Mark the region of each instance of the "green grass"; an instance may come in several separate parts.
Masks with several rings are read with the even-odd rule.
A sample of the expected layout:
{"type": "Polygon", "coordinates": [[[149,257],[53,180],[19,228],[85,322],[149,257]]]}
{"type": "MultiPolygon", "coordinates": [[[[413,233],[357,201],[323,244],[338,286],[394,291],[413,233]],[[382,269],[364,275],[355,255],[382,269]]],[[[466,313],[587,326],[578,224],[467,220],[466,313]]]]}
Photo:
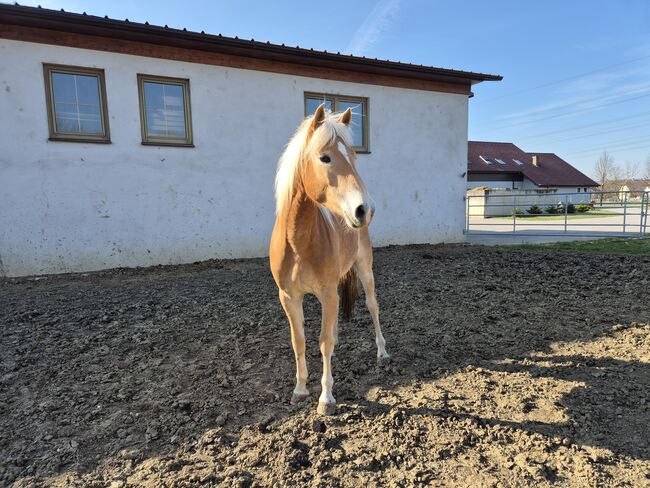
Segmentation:
{"type": "MultiPolygon", "coordinates": [[[[567,214],[567,220],[616,216],[621,216],[624,214],[606,210],[590,210],[589,212],[583,213],[567,214]]],[[[565,217],[564,214],[547,214],[531,215],[528,214],[524,215],[517,215],[517,220],[522,219],[536,221],[564,221],[565,217]]],[[[504,217],[493,217],[489,220],[513,220],[513,216],[506,216],[504,217]]]]}
{"type": "Polygon", "coordinates": [[[637,255],[641,256],[650,255],[650,238],[610,238],[606,239],[601,239],[585,241],[559,242],[555,243],[535,244],[525,244],[509,245],[506,247],[532,250],[559,250],[626,255],[637,255]]]}

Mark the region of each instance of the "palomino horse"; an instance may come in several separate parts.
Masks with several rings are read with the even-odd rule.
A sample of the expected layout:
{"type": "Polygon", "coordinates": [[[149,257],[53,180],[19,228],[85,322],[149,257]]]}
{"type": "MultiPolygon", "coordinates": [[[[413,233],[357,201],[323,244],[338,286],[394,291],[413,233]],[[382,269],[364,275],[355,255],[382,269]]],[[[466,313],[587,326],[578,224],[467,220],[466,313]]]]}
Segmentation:
{"type": "Polygon", "coordinates": [[[356,155],[351,146],[352,137],[350,126],[352,114],[349,108],[341,114],[326,113],[322,103],[312,116],[302,123],[289,143],[279,161],[275,182],[276,220],[270,244],[270,266],[279,290],[279,298],[289,320],[297,370],[296,383],[291,402],[296,403],[307,398],[309,394],[306,384],[308,376],[305,353],[303,298],[306,293],[313,293],[322,304],[322,317],[320,345],[323,361],[322,388],[317,411],[322,414],[332,414],[335,410],[335,399],[332,393],[333,381],[331,362],[334,347],[338,340],[339,285],[343,287],[342,294],[344,317],[349,317],[356,298],[357,275],[364,287],[366,300],[375,328],[378,361],[389,358],[380,326],[372,266],[372,250],[368,227],[375,211],[364,184],[355,168],[356,155]]]}

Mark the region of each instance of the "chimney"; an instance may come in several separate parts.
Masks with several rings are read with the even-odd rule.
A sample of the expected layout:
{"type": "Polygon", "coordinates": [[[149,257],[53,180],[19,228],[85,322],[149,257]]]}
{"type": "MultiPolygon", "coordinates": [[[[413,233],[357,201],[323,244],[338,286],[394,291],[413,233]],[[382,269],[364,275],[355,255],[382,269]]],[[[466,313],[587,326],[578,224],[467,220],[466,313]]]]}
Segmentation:
{"type": "Polygon", "coordinates": [[[532,158],[532,162],[533,166],[538,167],[539,165],[538,161],[538,157],[537,155],[533,155],[532,158]]]}

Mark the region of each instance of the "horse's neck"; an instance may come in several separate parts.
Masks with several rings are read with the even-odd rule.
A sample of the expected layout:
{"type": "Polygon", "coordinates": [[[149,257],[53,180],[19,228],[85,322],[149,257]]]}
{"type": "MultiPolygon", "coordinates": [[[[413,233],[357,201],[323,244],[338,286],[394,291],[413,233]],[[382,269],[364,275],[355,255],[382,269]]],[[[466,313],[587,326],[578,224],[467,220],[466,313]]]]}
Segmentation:
{"type": "Polygon", "coordinates": [[[322,233],[328,231],[324,219],[316,203],[307,196],[303,189],[299,187],[293,197],[291,203],[288,207],[285,218],[286,232],[287,239],[292,248],[297,252],[311,248],[314,242],[323,239],[322,233]]]}

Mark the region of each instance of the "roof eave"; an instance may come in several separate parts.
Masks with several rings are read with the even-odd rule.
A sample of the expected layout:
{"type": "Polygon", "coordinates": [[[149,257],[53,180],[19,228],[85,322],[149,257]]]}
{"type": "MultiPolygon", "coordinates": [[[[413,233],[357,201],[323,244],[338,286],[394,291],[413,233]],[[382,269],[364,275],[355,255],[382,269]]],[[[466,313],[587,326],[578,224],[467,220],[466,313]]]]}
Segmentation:
{"type": "Polygon", "coordinates": [[[28,7],[0,4],[0,22],[30,27],[156,44],[202,50],[238,56],[278,61],[337,69],[344,69],[369,73],[432,81],[461,84],[470,86],[483,81],[499,81],[503,77],[495,75],[421,66],[409,64],[327,52],[255,41],[194,32],[183,30],[80,14],[48,10],[35,7],[28,7]]]}

